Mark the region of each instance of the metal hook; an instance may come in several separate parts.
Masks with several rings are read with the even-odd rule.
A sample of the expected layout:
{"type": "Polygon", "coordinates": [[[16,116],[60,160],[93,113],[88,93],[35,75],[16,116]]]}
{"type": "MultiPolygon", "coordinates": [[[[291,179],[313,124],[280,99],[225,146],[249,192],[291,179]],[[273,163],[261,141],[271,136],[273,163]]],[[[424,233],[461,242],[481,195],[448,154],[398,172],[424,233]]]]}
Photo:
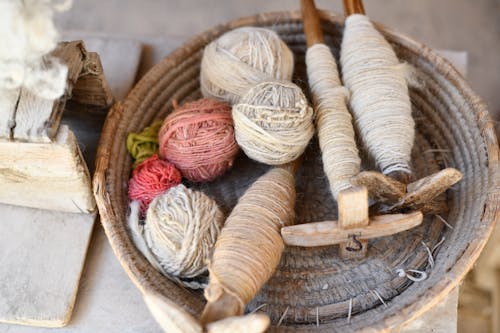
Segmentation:
{"type": "Polygon", "coordinates": [[[356,235],[352,234],[354,235],[349,235],[349,236],[356,245],[356,247],[347,246],[346,249],[348,251],[353,252],[357,252],[361,251],[363,247],[362,243],[358,240],[356,235]]]}

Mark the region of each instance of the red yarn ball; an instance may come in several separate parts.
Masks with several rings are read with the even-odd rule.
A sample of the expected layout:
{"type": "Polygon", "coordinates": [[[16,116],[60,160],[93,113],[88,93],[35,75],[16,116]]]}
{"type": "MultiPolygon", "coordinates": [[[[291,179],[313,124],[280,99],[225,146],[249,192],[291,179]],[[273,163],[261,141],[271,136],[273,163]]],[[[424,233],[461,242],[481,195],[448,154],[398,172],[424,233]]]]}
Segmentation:
{"type": "Polygon", "coordinates": [[[235,139],[231,108],[228,104],[212,99],[206,98],[185,104],[173,111],[165,120],[159,132],[159,152],[161,157],[170,161],[179,169],[184,177],[194,182],[211,181],[224,173],[232,166],[239,149],[235,139]]]}
{"type": "Polygon", "coordinates": [[[132,177],[129,182],[128,195],[130,200],[136,200],[140,201],[141,212],[145,212],[153,199],[170,188],[181,183],[181,175],[174,165],[166,161],[160,160],[157,154],[154,154],[136,167],[133,171],[132,177]]]}

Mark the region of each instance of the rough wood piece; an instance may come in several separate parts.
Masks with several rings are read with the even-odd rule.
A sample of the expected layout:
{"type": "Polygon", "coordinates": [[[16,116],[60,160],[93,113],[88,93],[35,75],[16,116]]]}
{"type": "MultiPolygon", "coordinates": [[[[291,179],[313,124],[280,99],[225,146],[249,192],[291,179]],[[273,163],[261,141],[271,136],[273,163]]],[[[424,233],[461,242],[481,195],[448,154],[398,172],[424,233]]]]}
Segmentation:
{"type": "Polygon", "coordinates": [[[367,187],[369,193],[372,198],[378,202],[388,202],[393,203],[398,201],[406,194],[406,185],[380,173],[375,171],[365,171],[361,172],[351,180],[354,185],[367,187]]]}
{"type": "Polygon", "coordinates": [[[338,224],[339,228],[351,231],[348,235],[351,240],[340,244],[339,250],[342,258],[349,259],[362,258],[366,256],[368,243],[367,240],[360,240],[356,241],[354,237],[358,237],[357,231],[359,227],[365,227],[369,224],[368,209],[368,192],[366,187],[353,187],[340,192],[338,196],[338,224]]]}
{"type": "Polygon", "coordinates": [[[194,319],[194,317],[176,304],[165,297],[147,292],[145,293],[144,298],[146,304],[159,325],[165,333],[203,333],[203,329],[200,323],[194,319]]]}
{"type": "Polygon", "coordinates": [[[20,89],[4,90],[0,89],[0,138],[10,139],[11,135],[11,131],[15,124],[15,112],[16,106],[20,96],[20,89]]]}
{"type": "Polygon", "coordinates": [[[292,226],[282,229],[282,235],[284,240],[287,245],[308,247],[317,246],[324,246],[350,241],[350,235],[355,234],[358,240],[366,240],[374,238],[387,236],[401,232],[417,226],[421,224],[423,220],[423,216],[421,212],[414,212],[409,214],[399,214],[375,216],[370,219],[370,223],[366,226],[349,229],[340,228],[339,223],[335,221],[310,223],[292,226]]]}
{"type": "Polygon", "coordinates": [[[75,86],[73,87],[71,100],[81,104],[94,106],[102,108],[108,108],[113,103],[113,96],[105,76],[100,59],[98,54],[93,52],[89,52],[75,86]]]}
{"type": "Polygon", "coordinates": [[[0,204],[0,214],[2,218],[0,225],[0,291],[0,321],[10,323],[54,327],[67,325],[72,312],[91,234],[96,214],[68,213],[34,209],[0,204]]]}
{"type": "Polygon", "coordinates": [[[38,97],[25,89],[21,89],[20,97],[15,112],[15,127],[12,129],[11,138],[21,141],[40,142],[50,142],[55,136],[58,130],[65,103],[71,94],[72,89],[76,82],[80,74],[87,55],[82,41],[60,43],[51,55],[60,59],[60,61],[68,66],[68,81],[65,94],[60,98],[56,100],[49,100],[38,97]]]}
{"type": "Polygon", "coordinates": [[[67,126],[61,126],[58,134],[53,143],[36,143],[0,142],[0,183],[2,187],[0,194],[0,202],[29,207],[79,213],[86,213],[95,211],[95,203],[90,184],[90,176],[77,144],[75,136],[67,126]]]}
{"type": "Polygon", "coordinates": [[[206,330],[207,333],[262,333],[266,331],[270,324],[270,320],[269,317],[263,314],[249,314],[247,315],[227,318],[217,322],[212,323],[207,325],[206,330]]]}
{"type": "Polygon", "coordinates": [[[408,193],[404,199],[404,205],[407,207],[417,207],[431,201],[439,195],[444,192],[453,185],[460,181],[463,177],[462,173],[455,169],[451,168],[446,168],[436,173],[409,184],[407,189],[408,193]]]}

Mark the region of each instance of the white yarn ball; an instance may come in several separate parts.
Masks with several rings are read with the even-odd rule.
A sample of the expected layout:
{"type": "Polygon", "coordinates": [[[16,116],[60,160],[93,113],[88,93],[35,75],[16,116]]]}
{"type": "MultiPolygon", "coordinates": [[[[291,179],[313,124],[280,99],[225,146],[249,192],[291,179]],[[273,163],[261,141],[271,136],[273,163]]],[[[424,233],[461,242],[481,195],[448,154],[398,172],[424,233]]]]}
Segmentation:
{"type": "Polygon", "coordinates": [[[235,129],[235,136],[236,140],[247,156],[262,163],[273,165],[280,165],[293,161],[303,153],[314,133],[314,126],[313,121],[314,113],[301,89],[290,81],[271,81],[261,83],[252,88],[233,108],[232,112],[235,129]]]}
{"type": "Polygon", "coordinates": [[[253,87],[259,83],[273,79],[284,80],[291,80],[294,67],[293,53],[274,31],[268,29],[255,27],[244,27],[227,32],[212,42],[205,48],[201,65],[201,90],[204,96],[219,99],[234,104],[253,87]]]}
{"type": "Polygon", "coordinates": [[[149,206],[144,227],[144,235],[147,245],[163,270],[168,273],[180,278],[193,278],[207,271],[207,263],[225,219],[222,212],[215,201],[200,191],[193,191],[181,184],[170,189],[153,200],[149,206]]]}

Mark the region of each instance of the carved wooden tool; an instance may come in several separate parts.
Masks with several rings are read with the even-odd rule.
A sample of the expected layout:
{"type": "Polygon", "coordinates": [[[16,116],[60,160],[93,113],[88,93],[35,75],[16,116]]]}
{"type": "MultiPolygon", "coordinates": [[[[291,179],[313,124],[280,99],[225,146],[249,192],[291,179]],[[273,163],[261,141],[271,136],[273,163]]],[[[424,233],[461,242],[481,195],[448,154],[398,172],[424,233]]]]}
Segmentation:
{"type": "Polygon", "coordinates": [[[344,258],[350,259],[365,257],[367,249],[367,240],[370,239],[392,235],[412,228],[421,224],[423,219],[422,213],[417,211],[409,214],[397,214],[376,216],[369,218],[368,213],[368,194],[365,187],[353,187],[341,192],[338,197],[338,221],[330,221],[302,224],[283,228],[281,232],[286,245],[311,247],[341,244],[340,249],[340,255],[344,258]]]}
{"type": "Polygon", "coordinates": [[[332,191],[338,202],[339,214],[339,222],[320,222],[282,228],[282,236],[286,244],[298,246],[318,246],[340,244],[340,255],[344,258],[361,258],[367,255],[367,239],[377,237],[389,235],[416,226],[422,222],[422,214],[419,212],[407,215],[384,216],[376,218],[373,225],[369,225],[368,208],[368,193],[366,187],[353,187],[349,175],[358,174],[360,169],[360,163],[354,137],[354,132],[342,90],[334,58],[328,48],[324,45],[319,16],[313,0],[302,0],[302,12],[308,48],[306,60],[310,85],[318,115],[317,125],[325,170],[328,176],[332,191]],[[345,162],[333,162],[342,172],[329,173],[326,165],[331,157],[345,162]],[[343,122],[342,126],[337,122],[343,122]]]}
{"type": "Polygon", "coordinates": [[[376,162],[386,175],[370,171],[361,173],[351,179],[353,184],[366,186],[371,196],[376,200],[387,205],[386,211],[396,211],[404,209],[418,209],[426,213],[433,213],[440,207],[433,203],[434,199],[463,178],[462,174],[456,169],[448,168],[409,184],[411,177],[409,163],[413,138],[414,124],[411,115],[411,106],[404,71],[390,45],[365,16],[362,0],[343,0],[346,21],[341,51],[341,60],[343,67],[343,75],[344,81],[352,93],[351,106],[354,116],[361,128],[365,127],[384,126],[385,117],[390,113],[391,120],[401,123],[413,124],[408,130],[389,128],[383,128],[384,134],[368,138],[362,137],[369,151],[375,158],[376,162]],[[369,92],[375,99],[379,97],[378,106],[382,100],[385,108],[389,107],[389,112],[380,107],[370,110],[372,117],[367,117],[368,103],[361,97],[369,92]],[[391,106],[400,107],[401,113],[390,111],[391,106]],[[376,75],[382,72],[386,73],[384,80],[379,80],[376,75]],[[406,135],[411,136],[411,140],[398,139],[406,135]],[[353,57],[357,58],[356,66],[350,63],[353,57]],[[390,156],[390,161],[384,160],[379,156],[390,156]],[[400,154],[394,154],[392,149],[398,150],[400,154]],[[360,75],[364,75],[363,80],[359,80],[360,75]],[[398,144],[406,140],[406,145],[398,144]],[[376,144],[371,146],[367,140],[376,144]],[[389,143],[395,147],[386,147],[389,143]],[[358,67],[363,65],[362,72],[358,67]],[[375,125],[373,120],[380,121],[375,125]],[[378,148],[383,151],[377,151],[374,146],[378,148]]]}

